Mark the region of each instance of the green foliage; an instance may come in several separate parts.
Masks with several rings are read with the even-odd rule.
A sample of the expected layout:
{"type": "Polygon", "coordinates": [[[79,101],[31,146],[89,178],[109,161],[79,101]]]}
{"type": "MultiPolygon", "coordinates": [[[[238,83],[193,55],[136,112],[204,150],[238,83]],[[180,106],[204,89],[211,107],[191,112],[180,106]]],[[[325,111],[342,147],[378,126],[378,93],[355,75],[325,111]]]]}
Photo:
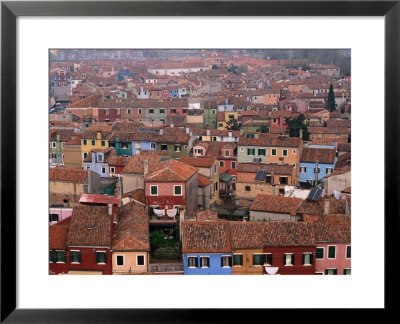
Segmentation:
{"type": "Polygon", "coordinates": [[[157,259],[178,259],[181,257],[181,253],[179,248],[174,246],[171,246],[167,247],[162,247],[155,250],[154,257],[157,259]]]}
{"type": "Polygon", "coordinates": [[[259,130],[260,130],[261,133],[268,133],[269,132],[269,128],[265,125],[262,125],[259,130]]]}
{"type": "Polygon", "coordinates": [[[305,118],[303,114],[300,114],[298,117],[294,118],[286,118],[286,123],[288,124],[289,130],[289,136],[292,137],[299,137],[300,135],[300,129],[302,129],[303,133],[302,139],[307,141],[309,138],[310,133],[308,131],[308,125],[305,121],[305,118]]]}
{"type": "Polygon", "coordinates": [[[240,128],[236,119],[232,119],[226,122],[226,128],[229,130],[240,130],[240,128]]]}
{"type": "Polygon", "coordinates": [[[228,72],[232,72],[233,74],[237,75],[239,74],[237,70],[238,70],[238,67],[231,64],[228,68],[228,70],[227,68],[228,72]]]}
{"type": "Polygon", "coordinates": [[[218,70],[219,69],[217,65],[214,64],[212,67],[212,70],[218,70]]]}
{"type": "Polygon", "coordinates": [[[337,107],[335,100],[333,86],[334,85],[330,84],[329,92],[328,96],[327,107],[328,108],[330,112],[336,111],[336,105],[337,107]]]}

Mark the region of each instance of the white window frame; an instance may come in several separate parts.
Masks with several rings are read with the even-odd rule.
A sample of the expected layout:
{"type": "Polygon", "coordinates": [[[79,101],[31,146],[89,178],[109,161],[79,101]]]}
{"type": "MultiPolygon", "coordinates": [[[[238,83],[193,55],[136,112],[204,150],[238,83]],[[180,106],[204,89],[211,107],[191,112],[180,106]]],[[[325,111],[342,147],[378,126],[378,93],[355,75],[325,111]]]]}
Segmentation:
{"type": "Polygon", "coordinates": [[[173,195],[176,196],[183,196],[183,189],[182,187],[184,186],[180,185],[174,185],[173,188],[173,195]],[[181,189],[181,194],[175,194],[175,189],[176,187],[180,187],[181,189]]]}
{"type": "Polygon", "coordinates": [[[56,148],[56,142],[52,142],[52,148],[56,148]]]}
{"type": "Polygon", "coordinates": [[[287,157],[288,155],[288,150],[286,149],[282,149],[282,155],[283,157],[287,157]],[[284,153],[286,150],[286,156],[284,153]]]}
{"type": "Polygon", "coordinates": [[[106,167],[101,167],[101,174],[106,174],[106,167]],[[104,173],[103,171],[104,169],[104,173]]]}
{"type": "Polygon", "coordinates": [[[200,268],[209,268],[209,266],[202,266],[202,258],[208,258],[208,265],[210,265],[210,260],[209,256],[201,256],[199,257],[200,261],[200,268]]]}
{"type": "Polygon", "coordinates": [[[293,150],[292,153],[295,154],[296,154],[296,150],[293,150]]]}
{"type": "Polygon", "coordinates": [[[275,148],[271,148],[271,156],[277,156],[277,149],[275,148]],[[275,150],[275,154],[273,154],[273,150],[275,150]]]}
{"type": "MultiPolygon", "coordinates": [[[[328,270],[336,270],[337,273],[337,268],[326,268],[325,271],[328,270]]],[[[328,273],[327,275],[329,275],[328,273]]],[[[334,275],[333,273],[332,275],[334,275]]]]}
{"type": "Polygon", "coordinates": [[[324,260],[325,258],[325,254],[326,256],[325,251],[325,247],[316,247],[316,249],[322,249],[323,251],[323,257],[321,258],[317,258],[317,253],[314,255],[316,256],[315,259],[318,260],[324,260]]]}
{"type": "Polygon", "coordinates": [[[220,161],[220,167],[225,167],[225,162],[224,161],[220,161]]]}
{"type": "Polygon", "coordinates": [[[121,254],[116,254],[115,257],[115,266],[117,267],[121,267],[125,266],[125,255],[121,254]],[[122,256],[122,264],[118,264],[118,257],[121,256],[122,256]]]}
{"type": "MultiPolygon", "coordinates": [[[[285,257],[285,262],[284,266],[294,266],[294,264],[286,264],[286,256],[288,255],[292,255],[293,257],[294,253],[284,253],[285,257]]],[[[292,263],[292,260],[291,261],[292,263]]]]}
{"type": "Polygon", "coordinates": [[[63,149],[65,144],[64,142],[63,142],[61,143],[62,147],[63,149]]]}
{"type": "Polygon", "coordinates": [[[91,166],[86,166],[86,170],[91,170],[91,166]]]}
{"type": "Polygon", "coordinates": [[[327,259],[333,260],[336,259],[337,250],[337,246],[335,245],[328,245],[327,248],[327,259]],[[329,255],[329,247],[335,247],[335,256],[334,258],[330,258],[329,255]]]}
{"type": "Polygon", "coordinates": [[[109,109],[104,109],[104,113],[105,115],[109,115],[109,109]]]}
{"type": "MultiPolygon", "coordinates": [[[[64,250],[56,249],[58,250],[52,250],[54,251],[59,252],[63,252],[65,253],[65,261],[67,256],[66,255],[67,254],[65,250],[64,250]]],[[[54,262],[60,264],[64,264],[67,262],[59,261],[54,262]]],[[[57,260],[58,258],[58,253],[57,255],[57,260]]]]}
{"type": "Polygon", "coordinates": [[[115,167],[110,167],[110,173],[115,173],[115,167]]]}
{"type": "Polygon", "coordinates": [[[131,115],[129,114],[131,114],[131,109],[127,109],[127,114],[131,115]]]}
{"type": "Polygon", "coordinates": [[[174,151],[177,152],[181,152],[182,151],[182,147],[181,144],[174,144],[174,151]],[[179,148],[179,150],[176,149],[179,148]]]}
{"type": "Polygon", "coordinates": [[[158,196],[159,190],[158,189],[158,185],[150,185],[150,196],[158,196]],[[156,187],[157,189],[157,194],[152,194],[152,187],[156,187]]]}
{"type": "Polygon", "coordinates": [[[351,275],[351,273],[349,274],[345,274],[346,269],[347,270],[350,270],[351,272],[351,268],[344,268],[343,271],[343,275],[351,275]]]}
{"type": "Polygon", "coordinates": [[[146,265],[146,259],[145,254],[140,254],[136,255],[136,266],[141,267],[145,267],[146,265]],[[139,256],[143,256],[143,265],[139,265],[138,262],[138,258],[139,256]]]}
{"type": "Polygon", "coordinates": [[[244,152],[244,147],[240,147],[240,151],[243,152],[244,152]]]}
{"type": "Polygon", "coordinates": [[[154,149],[152,150],[156,149],[156,143],[154,142],[150,142],[150,149],[154,149]]]}

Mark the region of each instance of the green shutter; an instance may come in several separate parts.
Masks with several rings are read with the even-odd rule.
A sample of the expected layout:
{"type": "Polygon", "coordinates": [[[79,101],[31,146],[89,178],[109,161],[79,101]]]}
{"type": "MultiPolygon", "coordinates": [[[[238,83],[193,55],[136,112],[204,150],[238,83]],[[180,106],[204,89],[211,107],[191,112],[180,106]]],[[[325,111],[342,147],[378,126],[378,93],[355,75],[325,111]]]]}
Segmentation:
{"type": "Polygon", "coordinates": [[[221,255],[221,267],[223,267],[223,257],[221,255]]]}
{"type": "Polygon", "coordinates": [[[56,251],[54,251],[50,250],[49,253],[49,258],[50,262],[56,262],[56,251]]]}
{"type": "Polygon", "coordinates": [[[313,262],[313,254],[310,254],[310,263],[312,266],[313,262]]]}
{"type": "Polygon", "coordinates": [[[334,269],[334,275],[337,275],[337,269],[334,269]]]}
{"type": "Polygon", "coordinates": [[[284,254],[283,257],[283,265],[287,264],[286,263],[286,254],[284,254]]]}
{"type": "Polygon", "coordinates": [[[65,251],[58,251],[58,261],[61,262],[66,262],[66,255],[65,251]]]}
{"type": "Polygon", "coordinates": [[[229,266],[232,267],[232,256],[229,256],[229,266]]]}
{"type": "Polygon", "coordinates": [[[73,251],[70,251],[70,262],[73,262],[73,251]]]}
{"type": "Polygon", "coordinates": [[[306,254],[303,254],[302,257],[302,263],[304,266],[306,258],[306,254]]]}
{"type": "Polygon", "coordinates": [[[81,252],[79,252],[81,251],[77,252],[78,258],[78,262],[81,263],[81,252]]]}
{"type": "Polygon", "coordinates": [[[198,257],[195,257],[195,267],[198,267],[198,257]]]}
{"type": "Polygon", "coordinates": [[[96,254],[96,264],[100,263],[99,262],[99,253],[98,252],[94,253],[96,254]]]}
{"type": "MultiPolygon", "coordinates": [[[[104,252],[104,263],[106,263],[107,264],[107,255],[106,252],[104,252]]],[[[144,263],[144,260],[143,260],[143,263],[144,263]]],[[[144,259],[144,258],[143,258],[144,259]]]]}
{"type": "Polygon", "coordinates": [[[293,253],[291,256],[291,260],[292,260],[291,264],[294,265],[295,260],[295,256],[293,253]]]}

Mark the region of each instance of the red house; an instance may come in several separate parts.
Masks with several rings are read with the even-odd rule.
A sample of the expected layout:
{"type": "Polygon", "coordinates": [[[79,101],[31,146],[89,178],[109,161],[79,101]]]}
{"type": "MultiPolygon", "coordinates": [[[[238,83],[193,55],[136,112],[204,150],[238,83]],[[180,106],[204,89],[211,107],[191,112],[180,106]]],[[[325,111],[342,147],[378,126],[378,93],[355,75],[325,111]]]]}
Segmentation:
{"type": "Polygon", "coordinates": [[[316,244],[313,224],[309,223],[295,222],[266,222],[262,224],[265,226],[263,233],[264,237],[264,245],[263,254],[265,255],[264,270],[264,274],[300,275],[313,275],[315,272],[315,258],[316,244]]]}
{"type": "Polygon", "coordinates": [[[67,254],[67,250],[66,245],[69,227],[69,225],[72,217],[68,217],[56,224],[49,227],[49,274],[51,275],[64,274],[68,273],[67,254]]]}
{"type": "Polygon", "coordinates": [[[187,164],[172,159],[157,163],[150,169],[153,171],[145,176],[145,194],[146,206],[152,219],[150,223],[152,226],[160,220],[166,224],[175,224],[175,220],[172,214],[173,209],[185,208],[185,218],[189,218],[193,216],[197,209],[198,169],[187,164]],[[168,209],[170,216],[168,217],[168,209]],[[162,211],[157,212],[157,209],[162,211]]]}
{"type": "Polygon", "coordinates": [[[68,274],[112,274],[111,242],[113,234],[114,223],[117,219],[118,210],[116,206],[108,205],[110,206],[84,206],[82,205],[74,207],[67,239],[67,249],[66,260],[68,267],[68,274]]]}

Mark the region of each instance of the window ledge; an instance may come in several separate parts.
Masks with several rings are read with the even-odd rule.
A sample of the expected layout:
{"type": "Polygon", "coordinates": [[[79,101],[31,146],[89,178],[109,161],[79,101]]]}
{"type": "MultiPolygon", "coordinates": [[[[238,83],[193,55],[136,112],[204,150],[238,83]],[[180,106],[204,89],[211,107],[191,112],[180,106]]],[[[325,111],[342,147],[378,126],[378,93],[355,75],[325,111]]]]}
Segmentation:
{"type": "Polygon", "coordinates": [[[106,265],[106,263],[97,263],[97,265],[106,265]]]}
{"type": "Polygon", "coordinates": [[[71,264],[82,264],[79,262],[71,262],[71,264]]]}

